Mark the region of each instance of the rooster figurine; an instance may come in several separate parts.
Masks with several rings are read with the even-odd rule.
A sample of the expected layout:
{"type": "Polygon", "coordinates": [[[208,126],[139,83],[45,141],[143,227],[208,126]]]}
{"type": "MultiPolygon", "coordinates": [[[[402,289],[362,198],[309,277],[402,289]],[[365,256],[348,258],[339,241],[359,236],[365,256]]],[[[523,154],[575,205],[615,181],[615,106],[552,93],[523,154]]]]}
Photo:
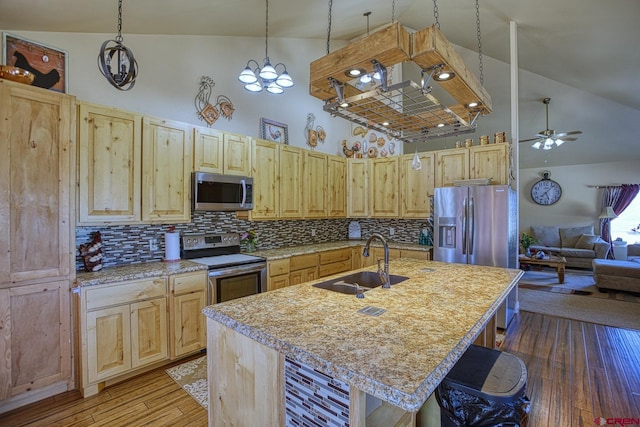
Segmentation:
{"type": "Polygon", "coordinates": [[[326,131],[320,126],[315,126],[315,116],[312,112],[307,115],[307,121],[306,125],[304,129],[304,134],[308,145],[313,148],[317,147],[318,141],[324,143],[326,136],[326,131]]]}

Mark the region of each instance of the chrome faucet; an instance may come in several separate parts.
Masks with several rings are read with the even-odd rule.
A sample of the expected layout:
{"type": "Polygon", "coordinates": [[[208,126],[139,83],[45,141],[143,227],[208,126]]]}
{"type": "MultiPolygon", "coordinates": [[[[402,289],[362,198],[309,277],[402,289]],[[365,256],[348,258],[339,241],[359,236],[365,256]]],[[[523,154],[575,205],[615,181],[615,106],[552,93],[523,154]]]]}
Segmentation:
{"type": "Polygon", "coordinates": [[[377,260],[378,266],[378,274],[381,280],[383,288],[390,288],[389,265],[389,249],[388,244],[386,240],[381,234],[377,233],[373,233],[368,239],[365,245],[363,252],[363,256],[368,257],[369,255],[369,248],[371,241],[375,238],[379,239],[382,243],[384,247],[384,272],[380,266],[380,259],[377,260]]]}

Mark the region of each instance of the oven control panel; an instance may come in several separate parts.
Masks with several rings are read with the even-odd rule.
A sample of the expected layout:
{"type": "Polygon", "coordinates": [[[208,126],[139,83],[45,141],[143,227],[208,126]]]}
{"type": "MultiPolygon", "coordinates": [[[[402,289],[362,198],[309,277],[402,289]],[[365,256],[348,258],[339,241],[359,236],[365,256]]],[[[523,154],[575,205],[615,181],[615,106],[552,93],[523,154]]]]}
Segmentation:
{"type": "Polygon", "coordinates": [[[182,246],[183,250],[190,250],[214,248],[222,247],[237,246],[240,244],[240,239],[239,234],[234,233],[218,234],[207,234],[203,233],[201,234],[184,234],[182,237],[182,246]]]}

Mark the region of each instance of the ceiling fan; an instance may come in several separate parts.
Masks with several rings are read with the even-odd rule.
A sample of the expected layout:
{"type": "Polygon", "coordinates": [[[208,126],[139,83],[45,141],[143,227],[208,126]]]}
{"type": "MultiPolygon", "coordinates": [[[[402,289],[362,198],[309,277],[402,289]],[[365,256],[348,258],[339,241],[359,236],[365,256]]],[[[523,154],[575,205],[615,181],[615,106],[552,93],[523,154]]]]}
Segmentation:
{"type": "Polygon", "coordinates": [[[578,139],[574,137],[569,137],[569,135],[574,135],[581,134],[583,131],[573,131],[556,133],[555,130],[549,129],[549,108],[550,98],[545,98],[541,101],[546,105],[546,129],[537,133],[535,138],[520,140],[520,142],[526,142],[535,141],[532,145],[533,148],[538,149],[550,150],[554,145],[559,146],[568,141],[575,141],[578,139]]]}

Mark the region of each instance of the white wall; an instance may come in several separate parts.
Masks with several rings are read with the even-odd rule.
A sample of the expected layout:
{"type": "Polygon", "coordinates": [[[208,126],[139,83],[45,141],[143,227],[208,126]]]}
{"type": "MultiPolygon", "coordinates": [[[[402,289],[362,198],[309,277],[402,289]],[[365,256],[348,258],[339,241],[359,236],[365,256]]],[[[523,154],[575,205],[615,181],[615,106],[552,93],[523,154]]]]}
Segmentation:
{"type": "Polygon", "coordinates": [[[564,226],[593,224],[595,231],[599,233],[598,215],[600,214],[603,189],[594,188],[589,186],[601,186],[640,183],[640,169],[637,161],[628,161],[624,162],[598,163],[583,165],[543,168],[520,169],[520,232],[528,232],[530,225],[557,225],[564,226]],[[541,170],[548,170],[551,174],[550,178],[559,183],[562,188],[562,195],[558,202],[550,206],[541,206],[533,202],[530,196],[531,186],[538,180],[542,178],[541,170]]]}
{"type": "MultiPolygon", "coordinates": [[[[322,110],[323,102],[309,95],[309,64],[326,54],[326,40],[290,39],[269,39],[269,54],[272,64],[283,62],[296,85],[280,95],[264,93],[254,94],[247,92],[236,78],[251,58],[261,63],[264,56],[264,38],[199,36],[123,35],[123,44],[132,50],[139,65],[139,77],[131,91],[120,91],[110,85],[100,73],[97,64],[98,51],[105,40],[114,38],[115,34],[96,34],[29,32],[10,32],[16,35],[68,51],[68,92],[81,100],[164,118],[205,126],[205,122],[198,119],[194,102],[202,75],[210,76],[215,83],[212,99],[220,95],[227,95],[236,108],[230,122],[221,117],[214,123],[213,128],[259,137],[259,121],[262,117],[288,124],[290,145],[308,148],[303,132],[308,112],[316,116],[315,125],[321,125],[327,132],[327,141],[315,148],[319,151],[332,154],[342,154],[340,142],[350,135],[350,122],[339,118],[333,118],[322,110]]],[[[343,46],[337,41],[332,43],[333,50],[343,46]]]]}

